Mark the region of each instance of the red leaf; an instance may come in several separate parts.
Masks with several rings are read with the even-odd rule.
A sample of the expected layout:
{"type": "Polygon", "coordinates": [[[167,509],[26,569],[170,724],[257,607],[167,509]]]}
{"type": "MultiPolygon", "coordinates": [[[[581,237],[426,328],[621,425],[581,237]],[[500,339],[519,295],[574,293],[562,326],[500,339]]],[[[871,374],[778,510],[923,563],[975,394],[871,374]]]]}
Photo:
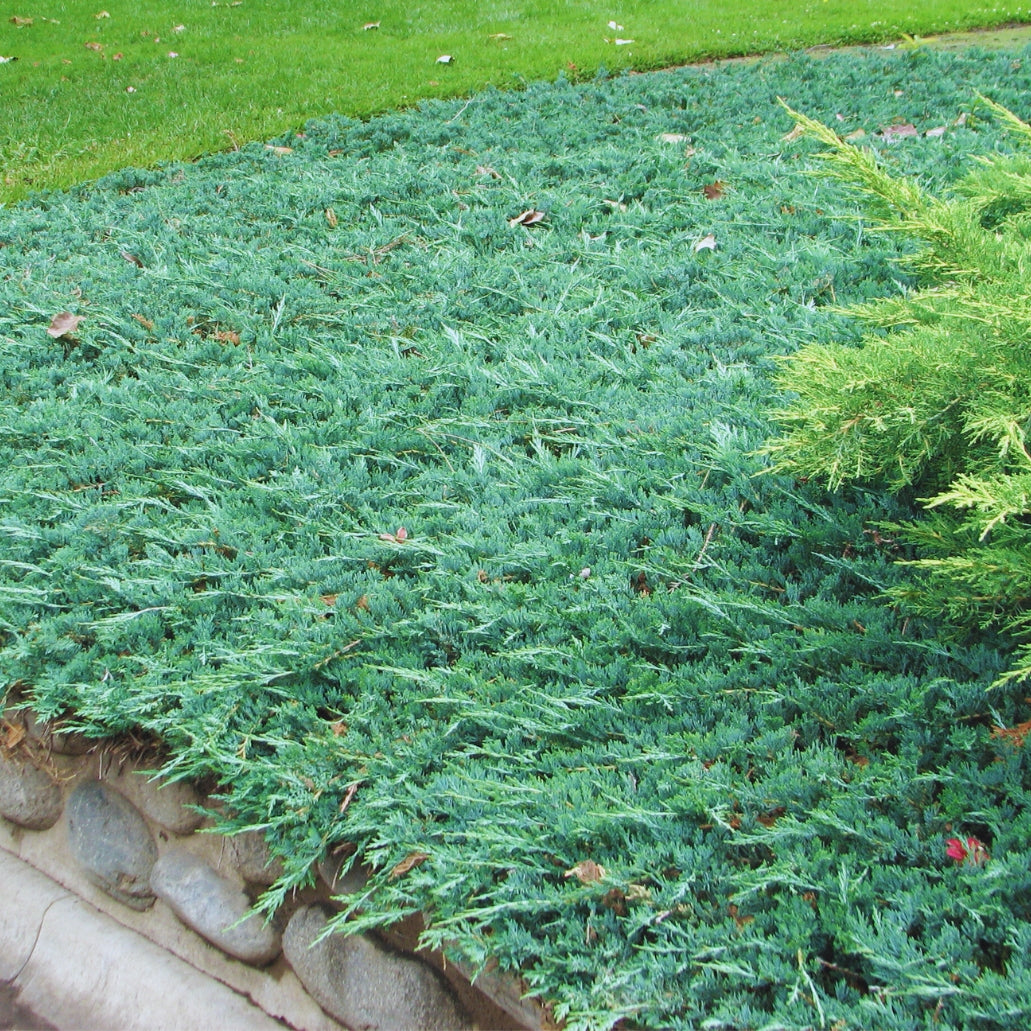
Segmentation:
{"type": "Polygon", "coordinates": [[[707,200],[714,200],[722,197],[725,191],[726,185],[723,181],[717,180],[712,183],[705,186],[701,189],[707,200]]]}
{"type": "Polygon", "coordinates": [[[83,317],[64,311],[53,316],[51,323],[46,332],[53,338],[57,339],[74,333],[83,317]]]}

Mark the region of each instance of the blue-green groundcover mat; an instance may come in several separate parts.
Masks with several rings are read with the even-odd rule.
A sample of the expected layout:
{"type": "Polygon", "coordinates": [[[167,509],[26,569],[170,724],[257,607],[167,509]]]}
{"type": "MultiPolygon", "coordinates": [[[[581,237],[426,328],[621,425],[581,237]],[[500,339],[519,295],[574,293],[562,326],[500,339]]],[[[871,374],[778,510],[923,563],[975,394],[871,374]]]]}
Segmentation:
{"type": "Polygon", "coordinates": [[[775,98],[877,146],[888,163],[939,188],[1003,142],[972,108],[976,88],[1023,114],[1030,84],[1027,54],[934,54],[920,50],[696,69],[482,95],[371,120],[323,119],[298,136],[185,165],[125,173],[0,212],[0,687],[96,735],[130,732],[162,739],[169,772],[219,785],[228,828],[261,827],[287,862],[287,876],[264,900],[270,909],[330,849],[376,868],[349,927],[364,928],[419,909],[429,918],[428,939],[477,966],[493,957],[574,1026],[723,1027],[1015,1027],[1031,1021],[1027,763],[1020,733],[998,733],[1027,719],[1024,688],[986,690],[1007,659],[995,640],[956,641],[881,600],[907,552],[876,524],[908,513],[907,501],[764,476],[754,451],[770,433],[773,359],[814,338],[857,342],[857,328],[827,307],[899,292],[892,240],[866,233],[850,198],[807,173],[816,164],[775,98]],[[983,841],[989,862],[960,865],[945,854],[947,838],[983,841]],[[82,319],[60,337],[46,330],[64,310],[82,319]],[[894,122],[917,130],[891,144],[876,133],[894,122]]]}

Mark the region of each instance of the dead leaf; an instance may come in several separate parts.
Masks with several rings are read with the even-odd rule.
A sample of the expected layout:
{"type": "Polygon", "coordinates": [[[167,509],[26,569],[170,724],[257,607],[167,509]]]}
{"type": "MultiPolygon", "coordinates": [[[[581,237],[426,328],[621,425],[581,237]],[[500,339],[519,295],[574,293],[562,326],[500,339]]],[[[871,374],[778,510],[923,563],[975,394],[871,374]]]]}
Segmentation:
{"type": "Polygon", "coordinates": [[[141,269],[145,267],[143,261],[137,256],[127,251],[121,251],[120,256],[125,260],[135,265],[141,269]]]}
{"type": "Polygon", "coordinates": [[[858,128],[844,137],[845,142],[854,142],[865,137],[866,132],[863,128],[858,128]]]}
{"type": "Polygon", "coordinates": [[[394,880],[402,876],[415,867],[426,861],[429,858],[428,854],[421,852],[413,852],[403,860],[393,867],[388,876],[388,880],[394,880]]]}
{"type": "Polygon", "coordinates": [[[703,195],[709,200],[716,200],[723,196],[725,191],[726,185],[723,181],[717,180],[712,183],[705,185],[702,189],[703,195]]]}
{"type": "Polygon", "coordinates": [[[359,786],[359,782],[353,782],[347,789],[339,808],[339,812],[340,814],[344,813],[354,797],[359,786]]]}
{"type": "Polygon", "coordinates": [[[1031,721],[1027,721],[1009,728],[996,726],[991,729],[990,736],[1006,742],[1015,748],[1022,747],[1031,731],[1031,721]]]}
{"type": "Polygon", "coordinates": [[[597,882],[605,878],[606,874],[605,868],[591,860],[583,860],[564,873],[564,878],[576,877],[580,882],[585,884],[597,882]]]}
{"type": "Polygon", "coordinates": [[[939,126],[926,131],[924,135],[929,138],[935,138],[943,136],[946,131],[946,126],[939,126]]]}
{"type": "Polygon", "coordinates": [[[320,600],[328,607],[334,607],[339,595],[335,593],[328,593],[320,596],[320,600]]]}
{"type": "Polygon", "coordinates": [[[325,210],[325,215],[328,225],[332,228],[336,228],[338,224],[338,220],[334,208],[330,207],[325,210]]]}
{"type": "Polygon", "coordinates": [[[408,531],[404,526],[400,526],[394,533],[380,533],[379,539],[395,543],[402,543],[408,539],[408,531]]]}
{"type": "Polygon", "coordinates": [[[735,904],[728,905],[728,913],[734,921],[739,930],[755,920],[753,916],[739,916],[739,907],[735,904]]]}
{"type": "Polygon", "coordinates": [[[149,331],[154,329],[154,322],[142,315],[134,312],[131,317],[149,331]]]}
{"type": "Polygon", "coordinates": [[[89,49],[93,51],[102,53],[104,48],[103,44],[98,42],[92,41],[84,44],[85,48],[89,49]]]}
{"type": "Polygon", "coordinates": [[[379,28],[381,23],[378,21],[373,22],[368,22],[363,25],[363,31],[375,30],[379,28]]]}
{"type": "Polygon", "coordinates": [[[110,14],[106,10],[102,10],[93,16],[97,19],[103,19],[110,18],[110,14]]]}
{"type": "Polygon", "coordinates": [[[47,330],[48,335],[55,339],[67,336],[75,332],[79,324],[82,320],[84,316],[80,316],[64,311],[53,316],[51,323],[47,330]]]}
{"type": "Polygon", "coordinates": [[[684,134],[676,133],[661,133],[658,138],[661,142],[673,144],[684,143],[688,142],[690,137],[684,134]]]}
{"type": "Polygon", "coordinates": [[[781,137],[781,140],[785,142],[792,142],[800,138],[805,134],[805,127],[799,123],[795,125],[792,130],[781,137]]]}
{"type": "Polygon", "coordinates": [[[882,128],[878,134],[884,139],[890,142],[905,138],[919,136],[918,130],[911,123],[892,125],[882,128]]]}
{"type": "Polygon", "coordinates": [[[511,219],[508,224],[513,227],[518,225],[531,226],[539,223],[546,218],[546,213],[535,209],[528,209],[511,219]]]}
{"type": "Polygon", "coordinates": [[[2,726],[5,738],[2,746],[8,750],[12,750],[16,748],[26,736],[26,729],[24,725],[12,723],[8,721],[4,720],[2,726]]]}
{"type": "Polygon", "coordinates": [[[293,148],[286,146],[279,146],[270,144],[266,144],[265,149],[269,150],[273,153],[281,156],[290,154],[293,152],[293,148]]]}
{"type": "Polygon", "coordinates": [[[491,34],[488,38],[495,41],[506,41],[511,39],[512,37],[505,33],[494,33],[496,34],[491,34]]]}
{"type": "Polygon", "coordinates": [[[23,17],[15,15],[9,19],[10,23],[20,28],[31,26],[33,23],[33,17],[23,17]]]}
{"type": "Polygon", "coordinates": [[[710,233],[695,243],[693,248],[695,253],[705,250],[715,250],[717,246],[715,235],[710,233]]]}

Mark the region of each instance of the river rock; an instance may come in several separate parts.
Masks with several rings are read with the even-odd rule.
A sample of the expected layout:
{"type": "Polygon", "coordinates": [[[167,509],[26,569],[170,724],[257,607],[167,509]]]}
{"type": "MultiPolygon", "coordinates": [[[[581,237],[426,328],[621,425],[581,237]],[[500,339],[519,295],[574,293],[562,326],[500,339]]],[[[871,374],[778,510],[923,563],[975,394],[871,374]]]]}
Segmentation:
{"type": "Polygon", "coordinates": [[[199,804],[200,797],[194,787],[187,781],[164,781],[148,773],[127,769],[110,777],[110,782],[150,819],[172,833],[180,835],[189,834],[199,826],[204,816],[192,807],[199,804]]]}
{"type": "Polygon", "coordinates": [[[148,882],[157,856],[157,848],[144,818],[128,800],[108,785],[97,781],[82,781],[70,795],[67,805],[68,838],[71,849],[90,881],[111,896],[134,909],[143,910],[153,903],[153,895],[148,882]]]}
{"type": "Polygon", "coordinates": [[[284,953],[294,971],[311,996],[331,1015],[348,1026],[373,1031],[455,1031],[472,1026],[435,971],[417,959],[392,952],[367,937],[335,935],[316,941],[328,922],[322,907],[309,905],[301,908],[292,917],[283,936],[284,953]]]}
{"type": "Polygon", "coordinates": [[[272,860],[267,843],[263,835],[256,831],[247,831],[227,837],[226,842],[227,859],[247,883],[262,886],[268,886],[274,883],[284,872],[282,861],[277,858],[272,860]]]}
{"type": "Polygon", "coordinates": [[[9,757],[0,752],[0,814],[13,823],[30,830],[44,830],[53,826],[60,817],[64,805],[60,786],[48,772],[20,758],[9,757]]]}
{"type": "Polygon", "coordinates": [[[372,869],[356,860],[347,871],[343,873],[343,867],[350,857],[344,854],[329,854],[318,862],[317,869],[324,884],[337,896],[355,894],[364,890],[372,875],[372,869]]]}
{"type": "Polygon", "coordinates": [[[237,884],[219,874],[200,858],[183,849],[169,849],[154,865],[151,875],[151,887],[155,894],[165,902],[185,924],[221,950],[249,964],[261,966],[271,962],[281,952],[281,938],[277,931],[255,914],[247,915],[251,908],[250,900],[237,884]]]}

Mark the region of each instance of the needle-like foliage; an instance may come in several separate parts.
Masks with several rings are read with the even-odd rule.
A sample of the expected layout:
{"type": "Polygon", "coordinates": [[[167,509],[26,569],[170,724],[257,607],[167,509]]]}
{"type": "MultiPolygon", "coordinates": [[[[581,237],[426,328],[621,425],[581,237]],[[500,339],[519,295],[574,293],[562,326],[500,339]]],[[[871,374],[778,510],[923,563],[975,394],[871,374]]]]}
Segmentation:
{"type": "MultiPolygon", "coordinates": [[[[874,227],[918,242],[921,248],[904,259],[922,285],[903,296],[853,307],[849,314],[876,328],[859,346],[839,343],[807,345],[788,359],[778,382],[796,398],[778,416],[786,434],[766,446],[778,469],[821,478],[834,487],[853,481],[885,483],[893,489],[915,491],[933,515],[899,528],[922,556],[910,564],[917,579],[892,591],[913,610],[974,628],[1000,625],[1022,642],[1015,663],[1002,679],[1020,681],[1031,677],[1031,289],[1031,158],[988,155],[942,199],[883,168],[871,153],[845,142],[818,122],[792,111],[800,126],[827,146],[825,172],[857,189],[871,204],[874,227]]],[[[1025,146],[1031,141],[1031,127],[999,104],[979,98],[1025,146]]]]}

